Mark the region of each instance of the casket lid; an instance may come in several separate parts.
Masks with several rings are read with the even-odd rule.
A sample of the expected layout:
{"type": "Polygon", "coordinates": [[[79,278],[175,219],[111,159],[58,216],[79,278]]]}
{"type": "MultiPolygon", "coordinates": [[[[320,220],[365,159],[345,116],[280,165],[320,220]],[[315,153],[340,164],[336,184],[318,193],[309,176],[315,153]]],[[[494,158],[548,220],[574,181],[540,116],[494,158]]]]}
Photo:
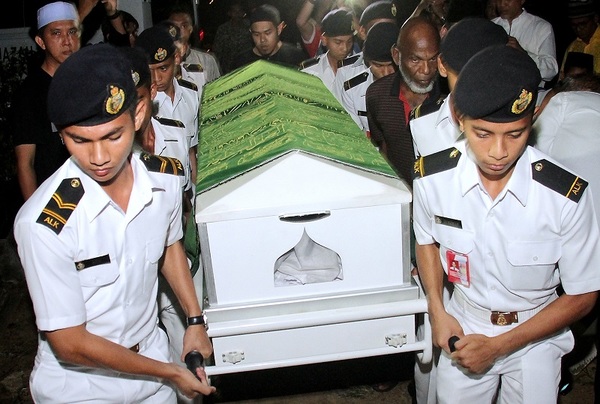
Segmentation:
{"type": "Polygon", "coordinates": [[[299,152],[321,157],[332,162],[392,179],[398,178],[393,170],[318,77],[265,61],[257,61],[205,85],[202,99],[196,192],[200,194],[292,152],[299,152]]]}

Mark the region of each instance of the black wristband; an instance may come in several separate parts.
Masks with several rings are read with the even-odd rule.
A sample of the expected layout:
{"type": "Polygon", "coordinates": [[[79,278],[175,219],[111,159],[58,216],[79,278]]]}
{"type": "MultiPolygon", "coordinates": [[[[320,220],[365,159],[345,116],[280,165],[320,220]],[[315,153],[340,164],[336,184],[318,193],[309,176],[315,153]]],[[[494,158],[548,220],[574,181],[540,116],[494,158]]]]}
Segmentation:
{"type": "Polygon", "coordinates": [[[200,316],[190,317],[187,318],[187,325],[188,327],[194,325],[204,325],[205,323],[204,318],[201,314],[200,316]]]}
{"type": "Polygon", "coordinates": [[[107,16],[108,21],[109,20],[113,20],[116,19],[121,15],[121,11],[119,10],[117,10],[113,15],[107,16]]]}

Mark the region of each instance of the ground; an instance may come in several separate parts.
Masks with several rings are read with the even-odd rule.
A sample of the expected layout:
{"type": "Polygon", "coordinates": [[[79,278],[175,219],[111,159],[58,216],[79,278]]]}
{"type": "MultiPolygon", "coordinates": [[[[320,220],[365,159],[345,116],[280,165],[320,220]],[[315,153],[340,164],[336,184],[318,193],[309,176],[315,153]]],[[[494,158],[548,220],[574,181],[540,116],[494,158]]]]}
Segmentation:
{"type": "MultiPolygon", "coordinates": [[[[234,402],[272,404],[284,402],[288,404],[315,403],[381,403],[412,404],[412,399],[409,393],[411,385],[410,372],[412,356],[407,353],[352,361],[338,362],[284,369],[275,369],[244,374],[243,373],[214,378],[213,383],[218,389],[218,394],[203,402],[208,403],[234,402]],[[401,382],[388,392],[382,393],[374,391],[371,386],[381,380],[397,378],[401,382]]],[[[32,403],[28,385],[28,381],[36,351],[37,339],[33,312],[14,245],[6,239],[0,239],[0,317],[3,325],[0,329],[0,404],[11,404],[32,403]]],[[[560,404],[584,404],[593,402],[594,375],[596,364],[595,360],[575,377],[574,390],[558,399],[560,404]]]]}

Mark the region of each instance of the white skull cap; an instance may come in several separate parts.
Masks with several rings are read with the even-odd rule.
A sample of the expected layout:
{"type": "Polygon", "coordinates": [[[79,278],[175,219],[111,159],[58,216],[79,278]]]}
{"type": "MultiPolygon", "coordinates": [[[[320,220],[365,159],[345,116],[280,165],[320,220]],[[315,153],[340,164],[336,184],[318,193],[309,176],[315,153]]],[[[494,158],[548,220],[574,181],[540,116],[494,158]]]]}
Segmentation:
{"type": "Polygon", "coordinates": [[[64,20],[79,20],[78,12],[73,3],[59,1],[48,4],[37,10],[37,27],[38,29],[52,22],[64,20]]]}

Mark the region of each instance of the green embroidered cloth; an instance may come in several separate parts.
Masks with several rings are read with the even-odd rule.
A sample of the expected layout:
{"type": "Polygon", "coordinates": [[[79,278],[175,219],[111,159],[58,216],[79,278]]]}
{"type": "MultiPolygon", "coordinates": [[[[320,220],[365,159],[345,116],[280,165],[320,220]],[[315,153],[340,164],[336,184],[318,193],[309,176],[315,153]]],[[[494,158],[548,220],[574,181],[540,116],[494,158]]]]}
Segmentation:
{"type": "Polygon", "coordinates": [[[369,171],[376,172],[389,176],[397,177],[394,171],[357,126],[335,98],[317,77],[266,61],[257,61],[205,85],[203,90],[199,136],[198,167],[196,192],[200,193],[290,152],[301,151],[369,171]]]}

